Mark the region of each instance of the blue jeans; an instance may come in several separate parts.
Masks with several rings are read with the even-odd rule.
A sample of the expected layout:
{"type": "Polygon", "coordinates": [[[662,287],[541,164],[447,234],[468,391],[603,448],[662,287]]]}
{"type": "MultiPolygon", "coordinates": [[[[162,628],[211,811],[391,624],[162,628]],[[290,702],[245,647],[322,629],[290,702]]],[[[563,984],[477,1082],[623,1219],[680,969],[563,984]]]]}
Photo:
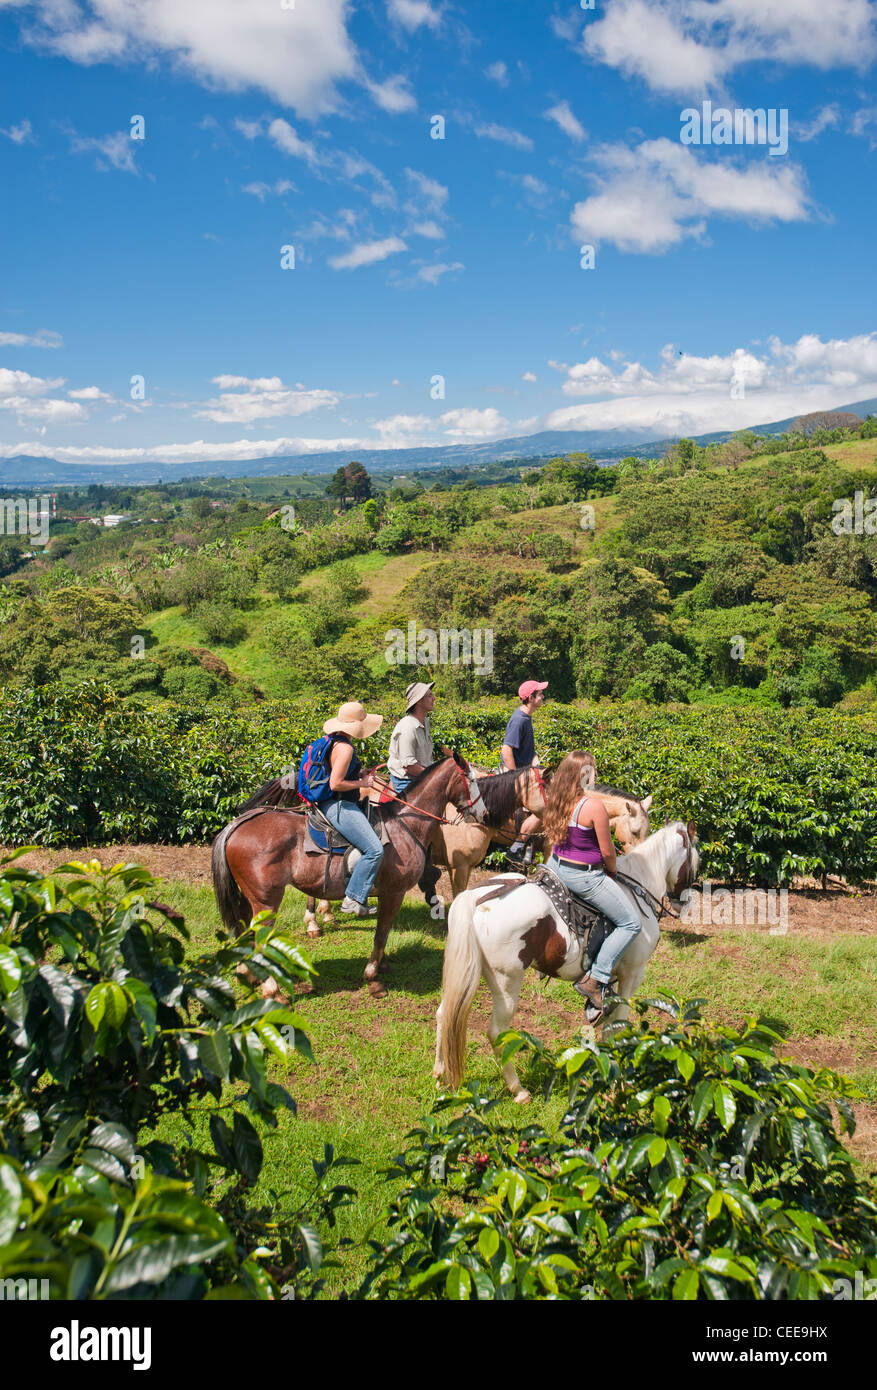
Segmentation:
{"type": "Polygon", "coordinates": [[[390,780],[393,790],[400,795],[404,793],[410,785],[413,779],[409,778],[398,778],[394,775],[390,773],[390,780]]]}
{"type": "Polygon", "coordinates": [[[591,966],[591,976],[601,983],[609,984],[620,959],[642,928],[640,913],[620,885],[599,867],[589,870],[576,868],[571,863],[559,861],[553,854],[547,864],[573,892],[616,924],[615,929],[606,938],[591,966]]]}
{"type": "Polygon", "coordinates": [[[366,903],[383,859],[383,846],[364,813],[353,803],[338,798],[326,803],[322,808],[328,820],[351,844],[362,851],[362,857],[354,867],[347,889],[347,896],[362,905],[366,903]]]}

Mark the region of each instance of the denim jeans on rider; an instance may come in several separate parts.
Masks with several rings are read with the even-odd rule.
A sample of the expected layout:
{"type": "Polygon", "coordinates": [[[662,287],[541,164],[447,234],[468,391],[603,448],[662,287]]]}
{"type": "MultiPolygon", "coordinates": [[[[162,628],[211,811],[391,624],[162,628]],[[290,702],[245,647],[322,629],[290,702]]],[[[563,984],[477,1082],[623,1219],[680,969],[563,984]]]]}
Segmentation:
{"type": "Polygon", "coordinates": [[[390,780],[393,790],[400,795],[404,793],[410,785],[412,778],[399,778],[390,773],[390,780]]]}
{"type": "Polygon", "coordinates": [[[322,807],[328,820],[349,842],[362,851],[362,857],[354,867],[347,889],[347,896],[365,906],[380,867],[383,856],[383,846],[364,813],[352,802],[334,799],[322,807]]]}
{"type": "Polygon", "coordinates": [[[622,956],[642,928],[640,914],[620,885],[600,867],[590,870],[578,869],[568,862],[561,862],[553,854],[547,864],[572,891],[593,907],[603,913],[616,924],[616,929],[607,936],[591,968],[591,976],[603,984],[609,983],[622,956]]]}

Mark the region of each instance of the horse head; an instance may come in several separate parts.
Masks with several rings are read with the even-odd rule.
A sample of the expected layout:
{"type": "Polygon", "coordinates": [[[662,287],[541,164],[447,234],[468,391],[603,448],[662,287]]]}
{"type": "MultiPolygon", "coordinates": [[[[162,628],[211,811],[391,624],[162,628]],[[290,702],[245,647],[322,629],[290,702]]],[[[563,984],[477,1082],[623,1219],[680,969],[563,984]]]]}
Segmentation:
{"type": "Polygon", "coordinates": [[[459,776],[459,781],[454,780],[448,792],[448,800],[457,810],[462,811],[465,817],[470,816],[479,822],[484,820],[487,810],[477,779],[467,760],[455,750],[447,749],[448,758],[453,764],[459,776]]]}
{"type": "Polygon", "coordinates": [[[622,803],[614,815],[610,812],[611,824],[624,854],[628,852],[647,838],[650,832],[650,820],[649,811],[652,801],[651,794],[642,800],[626,796],[621,799],[622,803]]]}
{"type": "Polygon", "coordinates": [[[666,879],[667,893],[672,905],[679,908],[682,893],[694,886],[698,873],[700,860],[695,824],[693,820],[686,825],[682,822],[671,822],[663,829],[673,833],[667,867],[666,879]]]}

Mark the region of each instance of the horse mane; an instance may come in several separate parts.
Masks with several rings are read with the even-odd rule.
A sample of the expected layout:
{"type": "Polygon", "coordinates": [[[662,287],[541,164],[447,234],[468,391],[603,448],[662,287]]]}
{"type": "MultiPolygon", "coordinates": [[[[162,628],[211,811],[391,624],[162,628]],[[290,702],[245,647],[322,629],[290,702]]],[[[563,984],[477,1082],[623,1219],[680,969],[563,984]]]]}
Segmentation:
{"type": "Polygon", "coordinates": [[[483,824],[494,827],[502,825],[513,816],[516,808],[516,787],[519,776],[529,769],[514,769],[477,779],[477,785],[486,809],[483,824]]]}
{"type": "Polygon", "coordinates": [[[593,785],[592,791],[620,797],[640,804],[643,799],[625,790],[615,786],[598,782],[593,785]]]}
{"type": "Polygon", "coordinates": [[[274,778],[264,784],[245,802],[237,807],[234,812],[235,817],[255,808],[264,806],[275,807],[290,807],[300,804],[301,799],[296,788],[285,786],[282,778],[274,778]]]}
{"type": "MultiPolygon", "coordinates": [[[[457,761],[456,755],[452,754],[450,759],[446,757],[428,766],[411,780],[403,795],[405,799],[432,773],[445,762],[451,760],[457,761]]],[[[385,820],[391,819],[398,815],[404,807],[404,803],[393,799],[392,802],[381,804],[381,811],[385,820]]]]}

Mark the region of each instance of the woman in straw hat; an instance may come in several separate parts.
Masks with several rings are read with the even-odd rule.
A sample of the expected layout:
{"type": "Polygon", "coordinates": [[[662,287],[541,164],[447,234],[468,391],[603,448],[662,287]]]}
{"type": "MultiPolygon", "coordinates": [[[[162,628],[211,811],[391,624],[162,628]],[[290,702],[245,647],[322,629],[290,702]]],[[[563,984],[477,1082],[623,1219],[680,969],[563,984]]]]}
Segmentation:
{"type": "Polygon", "coordinates": [[[353,701],[342,704],[336,717],[323,724],[323,731],[334,739],[330,754],[330,799],[320,805],[328,820],[347,840],[363,853],[354,868],[340,910],[363,918],[370,915],[367,901],[383,859],[383,846],[358,803],[363,790],[375,784],[371,773],[362,774],[362,766],[351,741],[370,738],[383,722],[383,715],[368,714],[360,702],[353,701]]]}

